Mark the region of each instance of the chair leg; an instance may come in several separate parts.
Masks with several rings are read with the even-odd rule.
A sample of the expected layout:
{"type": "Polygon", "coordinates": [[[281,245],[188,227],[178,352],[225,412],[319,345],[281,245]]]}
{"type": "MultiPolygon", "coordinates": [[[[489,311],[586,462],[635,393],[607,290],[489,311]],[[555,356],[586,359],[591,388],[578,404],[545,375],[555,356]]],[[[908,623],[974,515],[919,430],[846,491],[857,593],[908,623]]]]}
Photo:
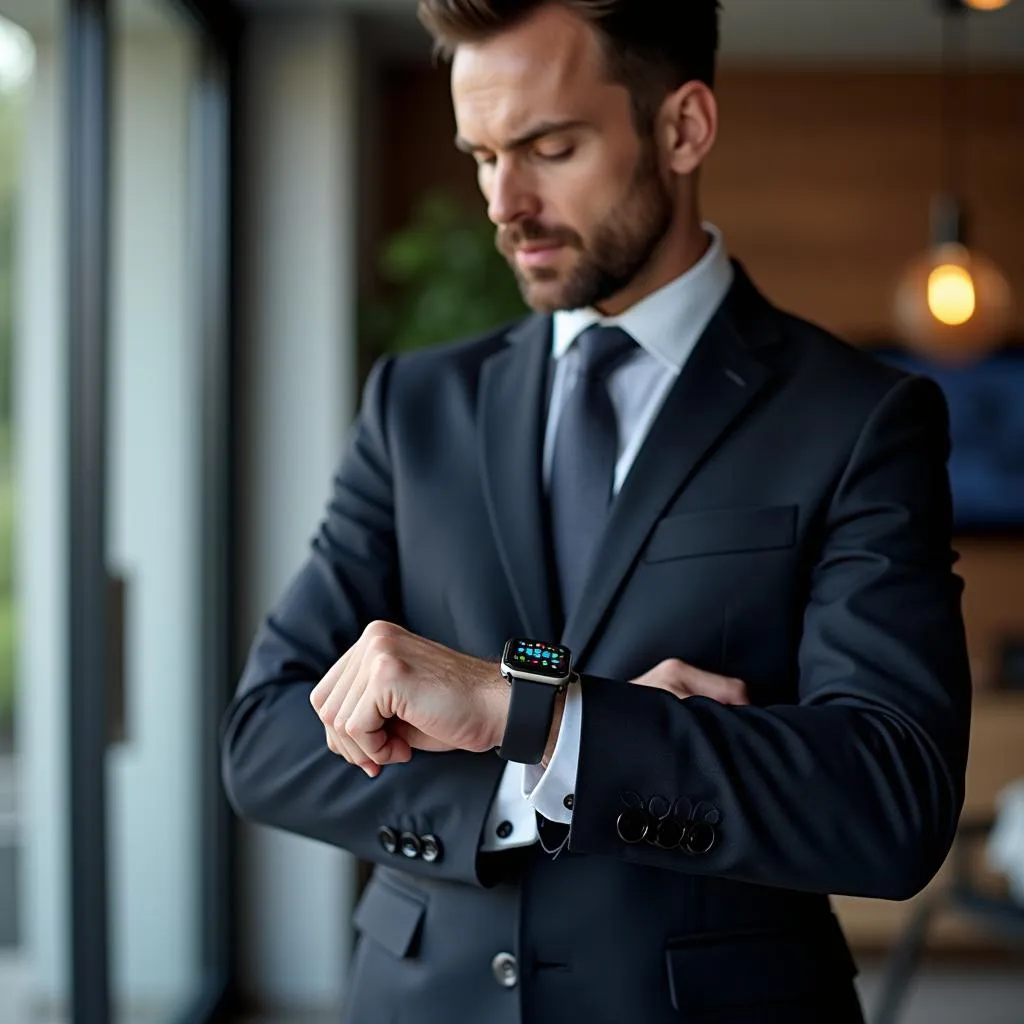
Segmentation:
{"type": "Polygon", "coordinates": [[[945,894],[938,894],[924,901],[912,918],[889,957],[883,972],[875,1012],[872,1016],[872,1024],[897,1024],[899,1013],[924,947],[928,929],[932,919],[946,899],[945,894]]]}

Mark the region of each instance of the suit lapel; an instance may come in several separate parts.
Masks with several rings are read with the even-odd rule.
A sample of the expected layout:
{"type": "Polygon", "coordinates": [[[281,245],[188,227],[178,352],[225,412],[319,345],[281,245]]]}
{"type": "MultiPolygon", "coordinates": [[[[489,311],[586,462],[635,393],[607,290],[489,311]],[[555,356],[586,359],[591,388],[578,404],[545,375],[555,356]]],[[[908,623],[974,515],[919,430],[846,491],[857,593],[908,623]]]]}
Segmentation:
{"type": "Polygon", "coordinates": [[[748,323],[758,304],[769,309],[737,264],[736,281],[723,304],[712,319],[667,398],[614,503],[606,530],[598,544],[580,603],[567,620],[561,641],[572,649],[577,663],[585,659],[601,622],[634,565],[652,529],[676,495],[729,430],[741,418],[773,373],[755,354],[754,348],[770,339],[771,325],[748,323]]]}
{"type": "Polygon", "coordinates": [[[546,420],[547,371],[551,355],[551,318],[533,315],[509,333],[509,345],[487,360],[481,371],[478,417],[479,459],[486,503],[501,561],[526,634],[540,639],[554,636],[548,544],[545,530],[542,466],[544,427],[546,420]]]}

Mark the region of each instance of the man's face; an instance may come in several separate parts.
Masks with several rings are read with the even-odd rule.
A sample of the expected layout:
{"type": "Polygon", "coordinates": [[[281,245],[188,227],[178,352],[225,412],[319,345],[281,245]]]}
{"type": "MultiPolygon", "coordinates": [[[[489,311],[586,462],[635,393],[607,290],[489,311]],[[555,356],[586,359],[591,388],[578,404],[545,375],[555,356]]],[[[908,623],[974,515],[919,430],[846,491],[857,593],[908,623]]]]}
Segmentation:
{"type": "Polygon", "coordinates": [[[621,292],[651,260],[673,223],[673,201],[660,175],[655,142],[638,138],[627,89],[608,80],[598,38],[583,20],[556,5],[542,8],[526,22],[484,43],[459,46],[452,64],[452,87],[459,146],[476,158],[480,187],[487,201],[489,217],[497,227],[497,246],[513,267],[527,305],[540,312],[599,305],[621,292]]]}

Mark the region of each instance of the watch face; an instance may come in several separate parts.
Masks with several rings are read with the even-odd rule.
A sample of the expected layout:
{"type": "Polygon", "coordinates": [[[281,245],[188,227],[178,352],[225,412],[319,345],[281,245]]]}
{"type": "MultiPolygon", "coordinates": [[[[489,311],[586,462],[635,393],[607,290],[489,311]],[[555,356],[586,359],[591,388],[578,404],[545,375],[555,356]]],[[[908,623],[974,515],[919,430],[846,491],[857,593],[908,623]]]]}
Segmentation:
{"type": "Polygon", "coordinates": [[[567,647],[559,645],[519,638],[511,639],[506,647],[505,660],[509,667],[535,675],[539,675],[555,680],[563,679],[569,674],[571,653],[567,647]]]}

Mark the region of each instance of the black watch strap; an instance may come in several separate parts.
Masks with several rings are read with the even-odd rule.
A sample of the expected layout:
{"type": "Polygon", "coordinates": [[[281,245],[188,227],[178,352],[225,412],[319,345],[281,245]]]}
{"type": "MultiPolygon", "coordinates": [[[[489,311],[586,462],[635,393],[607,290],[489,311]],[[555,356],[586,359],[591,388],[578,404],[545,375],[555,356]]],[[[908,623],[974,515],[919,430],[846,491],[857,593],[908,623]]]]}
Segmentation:
{"type": "Polygon", "coordinates": [[[553,719],[556,697],[565,687],[516,678],[512,678],[508,718],[502,743],[497,752],[499,756],[508,761],[524,764],[537,764],[541,762],[545,750],[553,719]]]}

